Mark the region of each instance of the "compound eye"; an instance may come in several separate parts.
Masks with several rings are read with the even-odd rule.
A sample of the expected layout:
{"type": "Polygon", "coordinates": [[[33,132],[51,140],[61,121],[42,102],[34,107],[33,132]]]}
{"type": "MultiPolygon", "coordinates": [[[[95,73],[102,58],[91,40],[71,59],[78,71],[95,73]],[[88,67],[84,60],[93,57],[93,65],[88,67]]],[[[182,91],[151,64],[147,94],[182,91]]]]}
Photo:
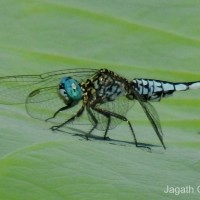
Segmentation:
{"type": "Polygon", "coordinates": [[[77,101],[81,99],[83,95],[82,92],[82,90],[79,84],[76,80],[69,77],[65,77],[67,78],[63,78],[60,83],[60,89],[59,87],[60,93],[61,95],[67,99],[70,99],[74,101],[77,101]]]}

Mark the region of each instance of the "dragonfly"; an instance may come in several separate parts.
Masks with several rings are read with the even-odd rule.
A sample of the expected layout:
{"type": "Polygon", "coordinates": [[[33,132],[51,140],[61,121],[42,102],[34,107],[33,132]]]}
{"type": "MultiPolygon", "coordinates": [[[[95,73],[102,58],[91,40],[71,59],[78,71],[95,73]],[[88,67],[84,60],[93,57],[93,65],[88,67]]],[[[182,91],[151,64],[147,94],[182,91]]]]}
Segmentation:
{"type": "Polygon", "coordinates": [[[135,78],[131,80],[119,75],[113,71],[106,69],[93,69],[81,68],[79,69],[71,69],[59,70],[41,74],[39,75],[21,75],[0,77],[0,104],[18,104],[25,103],[26,110],[29,115],[34,118],[54,123],[50,130],[56,131],[75,121],[86,113],[90,122],[93,127],[85,134],[87,140],[90,137],[91,133],[96,129],[104,131],[103,139],[106,139],[109,130],[114,128],[121,122],[127,122],[128,126],[133,137],[134,143],[136,147],[144,147],[137,140],[136,135],[131,122],[126,116],[127,112],[131,109],[135,101],[137,101],[143,110],[151,124],[163,148],[167,149],[163,140],[163,134],[158,114],[150,102],[159,101],[164,98],[170,96],[177,91],[184,91],[192,89],[200,89],[200,81],[190,82],[171,82],[151,79],[135,78]]]}

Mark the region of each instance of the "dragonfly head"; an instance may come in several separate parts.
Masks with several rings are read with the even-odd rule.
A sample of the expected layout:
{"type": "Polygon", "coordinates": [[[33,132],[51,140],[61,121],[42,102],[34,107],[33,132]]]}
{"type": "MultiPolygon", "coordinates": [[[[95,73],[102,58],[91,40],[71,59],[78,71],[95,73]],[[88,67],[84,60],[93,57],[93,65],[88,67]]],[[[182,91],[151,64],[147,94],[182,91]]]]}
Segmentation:
{"type": "Polygon", "coordinates": [[[63,78],[60,82],[59,89],[59,93],[60,91],[61,96],[68,100],[68,99],[73,101],[77,101],[81,99],[83,95],[82,92],[81,88],[78,82],[74,79],[70,77],[67,77],[63,78]]]}

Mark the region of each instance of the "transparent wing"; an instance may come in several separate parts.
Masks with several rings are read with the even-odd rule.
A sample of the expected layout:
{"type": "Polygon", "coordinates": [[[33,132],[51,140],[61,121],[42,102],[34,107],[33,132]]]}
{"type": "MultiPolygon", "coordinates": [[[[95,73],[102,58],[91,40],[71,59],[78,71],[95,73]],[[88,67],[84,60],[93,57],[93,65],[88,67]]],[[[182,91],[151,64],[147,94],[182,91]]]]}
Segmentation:
{"type": "MultiPolygon", "coordinates": [[[[69,103],[66,100],[65,102],[59,97],[58,92],[58,88],[54,86],[52,87],[46,87],[35,90],[29,94],[29,95],[26,100],[26,108],[27,112],[31,117],[42,120],[45,120],[53,116],[56,111],[65,106],[69,103]]],[[[48,121],[55,123],[61,123],[65,121],[71,117],[79,108],[79,106],[75,106],[73,107],[65,110],[61,112],[54,118],[48,121]]]]}
{"type": "Polygon", "coordinates": [[[81,82],[86,79],[92,76],[97,70],[95,69],[67,69],[63,70],[54,71],[46,73],[45,73],[38,75],[22,75],[12,76],[0,77],[0,103],[3,104],[12,104],[25,103],[25,100],[28,95],[33,91],[40,88],[46,87],[57,86],[59,83],[61,78],[66,77],[70,77],[70,76],[77,80],[79,82],[81,82]]]}
{"type": "Polygon", "coordinates": [[[144,104],[147,111],[156,125],[157,128],[162,136],[163,136],[162,128],[161,126],[159,117],[157,112],[153,106],[150,102],[143,102],[143,104],[144,104]]]}
{"type": "MultiPolygon", "coordinates": [[[[121,96],[117,98],[113,101],[111,101],[101,104],[97,104],[96,107],[110,112],[119,114],[123,116],[127,116],[126,115],[128,111],[134,104],[134,100],[131,101],[124,96],[121,96]]],[[[103,115],[99,113],[94,110],[91,109],[91,111],[94,115],[98,121],[97,129],[102,130],[106,130],[107,125],[108,121],[108,118],[103,115]]],[[[111,123],[109,127],[109,129],[113,129],[114,128],[122,122],[123,121],[119,119],[114,117],[111,117],[111,123]]],[[[89,114],[88,113],[89,120],[90,120],[93,125],[94,123],[94,122],[89,114]]]]}
{"type": "Polygon", "coordinates": [[[10,104],[25,103],[25,100],[29,93],[33,90],[37,88],[41,84],[41,80],[40,76],[8,76],[6,77],[0,77],[0,103],[3,104],[10,104]]]}
{"type": "Polygon", "coordinates": [[[142,96],[136,91],[135,90],[133,91],[136,98],[140,104],[144,111],[151,124],[155,131],[160,141],[164,148],[166,148],[163,141],[163,134],[159,118],[157,113],[153,106],[148,102],[144,100],[142,96]]]}

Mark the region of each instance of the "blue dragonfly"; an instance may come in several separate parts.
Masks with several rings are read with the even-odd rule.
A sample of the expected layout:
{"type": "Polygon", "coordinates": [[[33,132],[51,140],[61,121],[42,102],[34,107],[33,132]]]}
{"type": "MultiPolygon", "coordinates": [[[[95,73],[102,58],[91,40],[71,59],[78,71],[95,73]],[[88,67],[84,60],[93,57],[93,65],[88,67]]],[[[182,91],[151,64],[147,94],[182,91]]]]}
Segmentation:
{"type": "Polygon", "coordinates": [[[170,96],[177,91],[184,91],[192,89],[200,89],[200,81],[192,82],[178,82],[176,83],[158,80],[148,79],[137,79],[129,80],[108,69],[66,69],[45,73],[38,75],[21,75],[0,77],[0,104],[18,104],[25,103],[27,113],[34,118],[55,123],[51,128],[54,131],[63,127],[70,123],[75,121],[83,115],[83,113],[87,113],[88,118],[92,125],[90,130],[86,135],[87,140],[95,128],[104,131],[103,137],[105,140],[109,130],[114,128],[122,121],[128,122],[127,123],[133,136],[135,147],[141,147],[142,145],[138,143],[132,124],[127,118],[126,115],[133,105],[134,101],[138,101],[156,133],[164,149],[166,149],[163,139],[163,134],[158,115],[151,103],[151,101],[159,101],[163,98],[170,96]]]}

